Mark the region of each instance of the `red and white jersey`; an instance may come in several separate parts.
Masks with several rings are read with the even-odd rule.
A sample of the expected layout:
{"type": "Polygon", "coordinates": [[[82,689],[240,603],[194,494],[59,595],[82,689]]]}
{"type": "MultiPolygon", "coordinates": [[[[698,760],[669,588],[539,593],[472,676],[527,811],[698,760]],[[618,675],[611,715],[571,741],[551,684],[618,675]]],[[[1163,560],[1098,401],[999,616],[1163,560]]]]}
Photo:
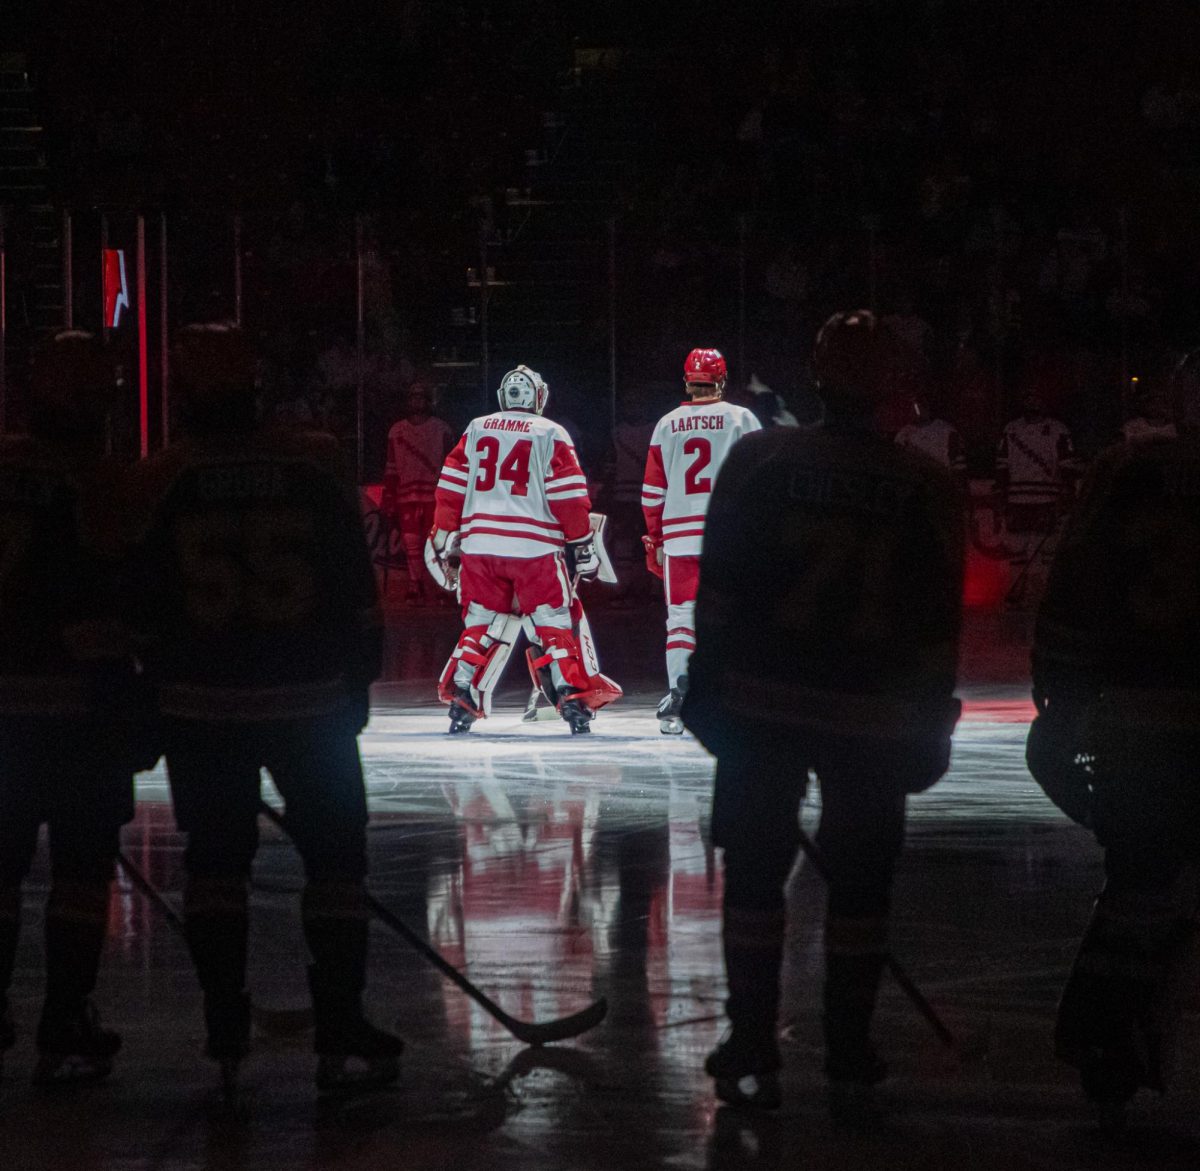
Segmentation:
{"type": "Polygon", "coordinates": [[[647,455],[642,490],[642,504],[649,534],[662,542],[665,554],[676,556],[699,556],[710,497],[719,469],[735,443],[744,435],[762,429],[755,415],[746,408],[717,399],[688,400],[660,419],[653,433],[647,455]]]}
{"type": "Polygon", "coordinates": [[[384,483],[385,491],[396,504],[432,502],[442,463],[453,442],[452,431],[442,419],[431,416],[418,424],[403,418],[389,429],[387,441],[387,459],[384,483]]]}
{"type": "Polygon", "coordinates": [[[435,526],[441,530],[460,531],[462,552],[516,558],[538,557],[563,546],[565,540],[578,540],[590,532],[589,512],[591,505],[586,481],[567,431],[557,423],[527,411],[507,410],[474,419],[446,458],[437,484],[435,526]]]}
{"type": "Polygon", "coordinates": [[[921,452],[952,471],[961,472],[965,470],[965,459],[962,441],[956,428],[945,420],[931,419],[927,421],[907,424],[895,435],[896,445],[921,452]]]}
{"type": "Polygon", "coordinates": [[[1008,504],[1037,505],[1057,502],[1063,491],[1063,476],[1075,471],[1075,459],[1069,429],[1058,420],[1043,416],[1030,419],[1023,416],[1010,421],[1004,428],[997,453],[996,465],[997,479],[1006,487],[1008,504]]]}

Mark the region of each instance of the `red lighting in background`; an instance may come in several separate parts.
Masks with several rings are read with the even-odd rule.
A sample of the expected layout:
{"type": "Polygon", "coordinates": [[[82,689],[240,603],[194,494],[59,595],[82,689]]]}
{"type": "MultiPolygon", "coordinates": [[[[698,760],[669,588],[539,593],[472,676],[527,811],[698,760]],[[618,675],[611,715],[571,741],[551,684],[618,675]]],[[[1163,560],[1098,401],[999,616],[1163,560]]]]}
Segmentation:
{"type": "Polygon", "coordinates": [[[972,546],[968,551],[964,584],[963,605],[969,609],[998,609],[1003,602],[1009,586],[1009,561],[986,556],[972,546]]]}

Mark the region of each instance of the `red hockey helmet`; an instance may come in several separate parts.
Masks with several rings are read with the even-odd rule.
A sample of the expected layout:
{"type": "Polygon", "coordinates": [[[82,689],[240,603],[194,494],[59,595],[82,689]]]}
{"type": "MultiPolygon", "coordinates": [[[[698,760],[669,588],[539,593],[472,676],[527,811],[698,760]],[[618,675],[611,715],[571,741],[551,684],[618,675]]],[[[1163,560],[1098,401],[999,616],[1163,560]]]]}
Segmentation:
{"type": "Polygon", "coordinates": [[[696,348],[690,352],[685,362],[684,373],[684,382],[690,384],[711,384],[719,387],[725,383],[727,376],[726,362],[722,354],[714,348],[696,348]]]}

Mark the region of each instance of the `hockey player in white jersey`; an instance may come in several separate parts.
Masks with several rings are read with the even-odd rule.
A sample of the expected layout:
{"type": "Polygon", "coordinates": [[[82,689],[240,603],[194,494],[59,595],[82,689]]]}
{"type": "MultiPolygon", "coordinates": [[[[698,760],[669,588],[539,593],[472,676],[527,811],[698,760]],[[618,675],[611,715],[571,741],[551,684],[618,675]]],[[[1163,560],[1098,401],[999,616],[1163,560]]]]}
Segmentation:
{"type": "Polygon", "coordinates": [[[919,396],[913,400],[914,419],[899,430],[895,437],[896,444],[925,454],[950,471],[958,482],[965,478],[966,468],[964,446],[958,430],[950,423],[934,414],[927,400],[919,396]]]}
{"type": "Polygon", "coordinates": [[[574,733],[587,733],[596,709],[620,695],[589,672],[572,621],[573,577],[591,580],[601,571],[590,524],[588,487],[569,436],[559,424],[542,417],[550,391],[538,373],[522,364],[503,377],[498,392],[500,411],[474,419],[444,462],[437,488],[434,527],[430,539],[433,555],[443,563],[459,550],[458,580],[465,628],[440,680],[439,695],[449,706],[451,734],[466,732],[474,721],[486,714],[479,701],[492,659],[512,646],[508,631],[513,613],[530,616],[553,682],[559,711],[574,733]]]}
{"type": "Polygon", "coordinates": [[[1045,414],[1040,395],[1031,389],[1021,399],[1022,414],[1005,425],[997,451],[995,487],[997,497],[1004,501],[1006,530],[1014,539],[1010,562],[1013,578],[1009,591],[1009,604],[1017,604],[1028,594],[1039,597],[1054,553],[1055,534],[1073,491],[1078,466],[1067,425],[1045,414]]]}
{"type": "Polygon", "coordinates": [[[728,372],[723,355],[713,348],[694,348],[685,360],[684,379],[688,399],[658,421],[648,450],[642,490],[642,505],[647,528],[645,542],[648,569],[663,578],[667,605],[666,661],[669,690],[656,711],[663,734],[681,734],[684,728],[679,714],[687,685],[688,662],[695,645],[694,613],[699,581],[700,552],[709,500],[719,469],[738,438],[762,428],[751,410],[722,401],[728,372]]]}

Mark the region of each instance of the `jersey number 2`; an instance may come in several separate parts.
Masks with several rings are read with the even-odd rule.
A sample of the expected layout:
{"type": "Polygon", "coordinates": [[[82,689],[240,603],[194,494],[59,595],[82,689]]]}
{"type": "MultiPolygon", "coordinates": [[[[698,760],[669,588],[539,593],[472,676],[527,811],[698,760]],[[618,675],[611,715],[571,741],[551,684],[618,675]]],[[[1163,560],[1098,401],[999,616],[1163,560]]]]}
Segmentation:
{"type": "Polygon", "coordinates": [[[476,452],[479,458],[479,469],[474,488],[481,492],[488,492],[495,488],[498,479],[510,483],[510,493],[515,496],[527,496],[530,473],[530,459],[533,441],[526,439],[517,440],[503,462],[499,461],[500,441],[496,436],[483,436],[477,441],[476,452]]]}
{"type": "Polygon", "coordinates": [[[698,475],[711,464],[712,454],[711,440],[701,437],[691,437],[684,442],[683,449],[685,456],[695,456],[684,472],[685,494],[709,494],[712,489],[712,477],[698,475]]]}

